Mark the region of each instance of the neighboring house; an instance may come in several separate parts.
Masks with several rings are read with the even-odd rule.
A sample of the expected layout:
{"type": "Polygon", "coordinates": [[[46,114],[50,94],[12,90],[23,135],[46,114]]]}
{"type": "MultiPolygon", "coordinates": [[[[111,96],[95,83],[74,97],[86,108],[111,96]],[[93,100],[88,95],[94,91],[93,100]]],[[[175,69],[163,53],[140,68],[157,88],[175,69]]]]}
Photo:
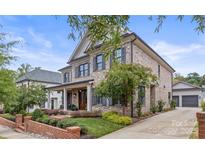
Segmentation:
{"type": "Polygon", "coordinates": [[[103,98],[95,96],[95,87],[104,79],[106,74],[109,70],[112,64],[113,57],[119,61],[119,62],[128,64],[133,63],[137,64],[141,64],[152,69],[153,73],[158,77],[158,85],[152,85],[149,87],[140,87],[139,90],[145,91],[145,95],[138,99],[138,91],[134,96],[134,105],[139,99],[143,100],[143,111],[150,111],[150,104],[162,99],[166,104],[167,108],[172,97],[172,78],[174,69],[148,45],[138,36],[134,33],[127,33],[122,36],[123,38],[123,43],[122,47],[115,51],[112,56],[109,57],[109,61],[104,59],[103,51],[101,49],[101,44],[95,46],[95,51],[89,52],[88,51],[91,43],[86,36],[83,37],[75,49],[68,61],[67,66],[59,70],[62,74],[63,82],[61,85],[54,86],[49,88],[50,90],[63,91],[63,98],[64,110],[68,110],[67,109],[68,104],[74,104],[81,110],[85,110],[89,111],[96,110],[100,110],[116,108],[120,108],[121,100],[114,100],[110,98],[103,98]]]}
{"type": "MultiPolygon", "coordinates": [[[[38,85],[42,85],[46,87],[47,89],[47,87],[60,85],[62,82],[61,78],[61,74],[57,72],[54,72],[46,70],[38,69],[36,69],[32,71],[27,73],[16,80],[17,87],[18,86],[23,86],[38,85]]],[[[53,91],[48,94],[48,95],[50,99],[49,101],[44,103],[41,107],[44,108],[52,109],[56,109],[60,108],[60,106],[62,102],[62,93],[57,91],[53,91]]],[[[34,106],[34,107],[29,109],[30,112],[34,110],[36,108],[38,108],[38,106],[34,106]]]]}
{"type": "Polygon", "coordinates": [[[180,81],[173,84],[173,100],[175,100],[177,104],[178,107],[199,107],[200,105],[200,103],[203,98],[202,88],[198,86],[193,85],[185,82],[180,81]]]}

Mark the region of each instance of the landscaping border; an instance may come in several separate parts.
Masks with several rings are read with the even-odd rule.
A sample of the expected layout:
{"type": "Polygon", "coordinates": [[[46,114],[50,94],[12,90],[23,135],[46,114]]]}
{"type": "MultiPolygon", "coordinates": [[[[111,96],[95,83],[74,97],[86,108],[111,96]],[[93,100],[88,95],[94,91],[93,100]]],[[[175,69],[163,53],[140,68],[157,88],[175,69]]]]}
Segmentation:
{"type": "Polygon", "coordinates": [[[16,123],[12,121],[6,119],[2,117],[0,117],[0,125],[3,125],[11,128],[15,128],[16,127],[16,123]]]}
{"type": "Polygon", "coordinates": [[[31,116],[26,116],[28,117],[24,117],[24,121],[25,131],[28,132],[29,132],[42,135],[45,136],[47,136],[51,138],[60,139],[79,139],[80,137],[80,127],[76,126],[70,127],[65,128],[67,129],[63,129],[56,127],[41,123],[31,120],[31,116]]]}

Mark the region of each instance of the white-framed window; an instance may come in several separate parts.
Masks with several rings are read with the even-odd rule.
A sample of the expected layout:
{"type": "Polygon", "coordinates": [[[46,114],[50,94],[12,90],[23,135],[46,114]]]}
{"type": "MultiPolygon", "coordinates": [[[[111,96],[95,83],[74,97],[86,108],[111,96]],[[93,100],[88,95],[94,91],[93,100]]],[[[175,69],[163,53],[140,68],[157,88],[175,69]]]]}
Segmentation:
{"type": "Polygon", "coordinates": [[[102,70],[103,68],[103,55],[101,54],[99,55],[97,55],[96,58],[96,70],[102,70]]]}

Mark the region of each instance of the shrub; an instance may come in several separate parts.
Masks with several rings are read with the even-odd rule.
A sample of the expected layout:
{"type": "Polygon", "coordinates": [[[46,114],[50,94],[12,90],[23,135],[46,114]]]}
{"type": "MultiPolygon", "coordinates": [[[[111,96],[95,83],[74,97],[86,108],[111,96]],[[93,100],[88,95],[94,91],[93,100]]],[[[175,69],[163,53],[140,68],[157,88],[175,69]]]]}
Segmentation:
{"type": "Polygon", "coordinates": [[[158,103],[158,111],[161,112],[163,111],[163,108],[165,104],[162,100],[159,100],[158,103]]]}
{"type": "Polygon", "coordinates": [[[59,120],[54,119],[50,119],[49,121],[49,125],[56,126],[58,121],[59,120]]]}
{"type": "Polygon", "coordinates": [[[8,113],[7,114],[3,114],[0,116],[8,120],[15,122],[15,116],[8,113]]]}
{"type": "Polygon", "coordinates": [[[154,115],[157,111],[157,107],[155,103],[152,103],[150,109],[150,110],[154,115]]]}
{"type": "Polygon", "coordinates": [[[111,121],[111,122],[123,125],[128,125],[132,123],[132,119],[131,118],[127,116],[122,116],[118,114],[120,113],[113,111],[109,112],[103,113],[102,118],[105,120],[111,121]]]}
{"type": "Polygon", "coordinates": [[[107,120],[109,116],[115,115],[119,115],[119,113],[115,111],[109,111],[111,112],[106,112],[102,113],[102,118],[105,120],[107,120]]]}
{"type": "Polygon", "coordinates": [[[175,109],[176,107],[176,101],[175,100],[171,100],[171,101],[170,105],[171,109],[175,109]]]}
{"type": "Polygon", "coordinates": [[[137,102],[136,104],[136,108],[137,116],[140,117],[142,116],[142,103],[141,102],[137,102]]]}
{"type": "Polygon", "coordinates": [[[205,112],[205,101],[202,101],[201,104],[202,111],[205,112]]]}
{"type": "Polygon", "coordinates": [[[64,128],[65,129],[67,127],[73,126],[77,126],[77,124],[78,123],[67,120],[60,120],[62,121],[58,121],[56,126],[60,128],[64,128]]]}
{"type": "Polygon", "coordinates": [[[68,109],[73,111],[77,111],[78,109],[76,105],[74,104],[68,104],[68,109]]]}
{"type": "Polygon", "coordinates": [[[43,113],[40,109],[35,109],[33,113],[32,114],[32,119],[35,120],[39,118],[43,117],[44,114],[43,113]]]}
{"type": "Polygon", "coordinates": [[[81,127],[80,133],[83,134],[83,135],[88,133],[88,131],[87,127],[83,125],[79,125],[80,129],[81,127]]]}

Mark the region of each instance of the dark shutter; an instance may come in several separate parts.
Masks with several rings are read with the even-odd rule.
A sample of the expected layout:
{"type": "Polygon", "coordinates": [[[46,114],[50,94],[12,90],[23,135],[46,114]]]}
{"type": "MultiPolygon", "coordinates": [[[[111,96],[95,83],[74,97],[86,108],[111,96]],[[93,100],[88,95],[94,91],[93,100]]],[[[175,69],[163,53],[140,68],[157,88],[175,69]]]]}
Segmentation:
{"type": "Polygon", "coordinates": [[[96,55],[93,59],[93,72],[96,71],[96,55]]]}
{"type": "Polygon", "coordinates": [[[79,66],[75,68],[75,78],[79,77],[79,66]]]}
{"type": "Polygon", "coordinates": [[[124,46],[121,51],[122,61],[123,64],[127,63],[126,62],[126,48],[124,46]]]}
{"type": "Polygon", "coordinates": [[[105,55],[103,53],[102,58],[102,69],[105,69],[105,55]]]}
{"type": "Polygon", "coordinates": [[[111,69],[113,58],[113,53],[111,53],[110,56],[110,67],[111,69]]]}
{"type": "Polygon", "coordinates": [[[90,74],[90,63],[88,63],[88,77],[90,74]]]}

